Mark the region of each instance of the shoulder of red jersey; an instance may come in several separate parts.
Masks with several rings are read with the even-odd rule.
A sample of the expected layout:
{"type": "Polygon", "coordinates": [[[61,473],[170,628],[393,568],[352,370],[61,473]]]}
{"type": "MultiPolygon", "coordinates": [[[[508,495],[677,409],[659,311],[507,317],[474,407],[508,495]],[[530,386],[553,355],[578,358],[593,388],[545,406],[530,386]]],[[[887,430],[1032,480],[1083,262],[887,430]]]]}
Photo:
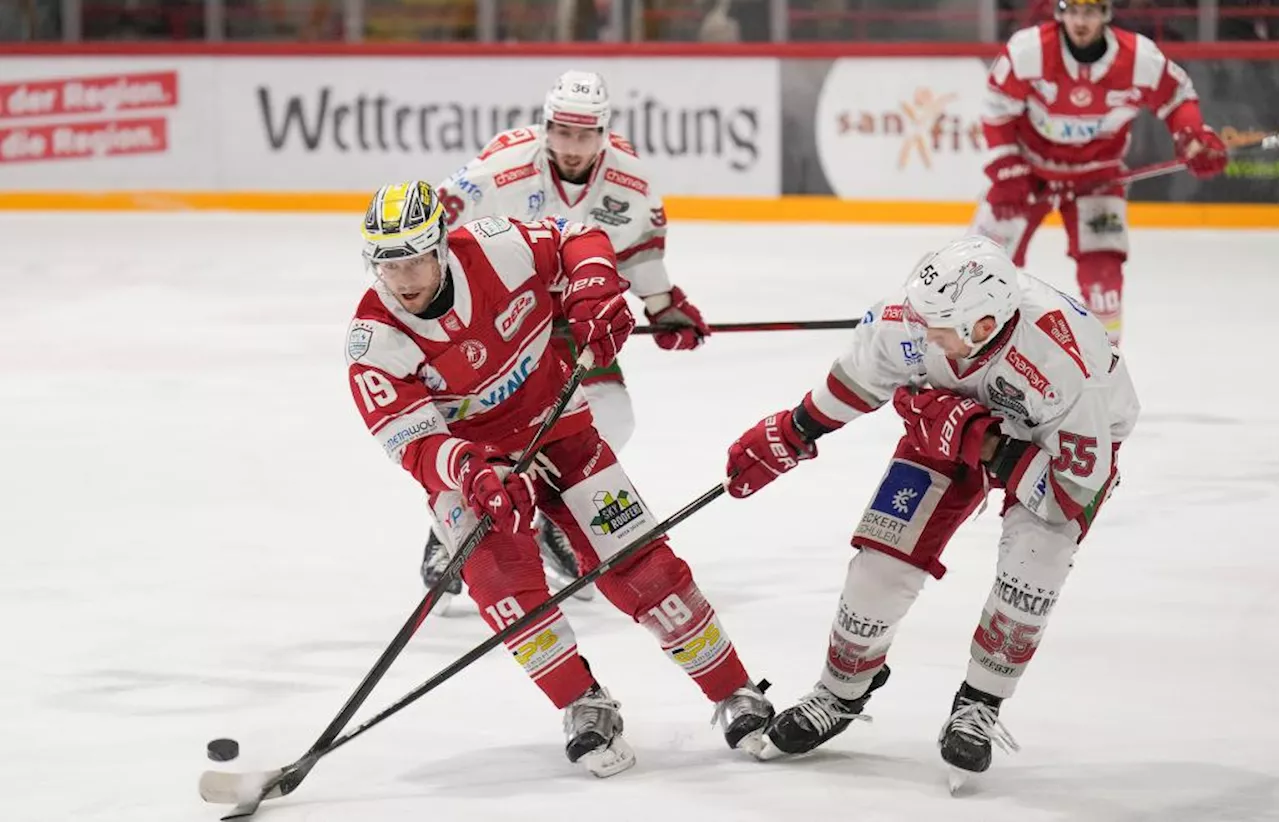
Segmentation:
{"type": "Polygon", "coordinates": [[[1046,54],[1058,46],[1059,38],[1058,25],[1055,21],[1019,30],[1012,35],[1006,44],[1005,51],[1012,74],[1019,80],[1031,80],[1043,78],[1045,72],[1046,54]]]}
{"type": "Polygon", "coordinates": [[[415,373],[425,356],[419,347],[401,327],[374,288],[369,288],[362,298],[348,329],[346,354],[348,365],[375,368],[393,377],[404,377],[415,373]]]}
{"type": "Polygon", "coordinates": [[[499,189],[524,179],[538,175],[538,154],[542,146],[541,134],[535,127],[513,129],[499,133],[486,146],[462,171],[455,173],[454,178],[464,174],[471,182],[490,181],[494,187],[499,189]]]}

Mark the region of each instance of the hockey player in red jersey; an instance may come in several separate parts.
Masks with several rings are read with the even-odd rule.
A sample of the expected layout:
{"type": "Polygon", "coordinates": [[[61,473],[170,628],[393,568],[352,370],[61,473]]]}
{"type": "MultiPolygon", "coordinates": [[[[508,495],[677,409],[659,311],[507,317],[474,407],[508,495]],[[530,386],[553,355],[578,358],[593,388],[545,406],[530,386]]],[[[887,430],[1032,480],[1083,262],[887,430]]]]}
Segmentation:
{"type": "Polygon", "coordinates": [[[1002,701],[1011,697],[1039,645],[1079,545],[1117,482],[1117,451],[1135,425],[1140,408],[1123,354],[1109,343],[1100,322],[1074,300],[1030,276],[1021,279],[1005,251],[986,237],[966,237],[922,258],[904,286],[869,311],[824,379],[792,409],[770,415],[742,435],[728,450],[729,494],[744,498],[818,453],[817,439],[891,402],[904,421],[904,434],[851,539],[858,550],[850,562],[817,686],[794,706],[780,712],[765,735],[781,753],[809,752],[849,727],[890,674],[886,661],[899,626],[929,577],[943,577],[942,553],[962,522],[981,506],[992,486],[1005,491],[996,573],[971,642],[968,669],[938,740],[942,757],[960,776],[988,769],[994,744],[1015,747],[999,718],[1002,701]]]}
{"type": "MultiPolygon", "coordinates": [[[[424,487],[447,548],[453,553],[486,512],[496,523],[463,567],[462,577],[487,623],[497,632],[550,597],[531,521],[536,506],[565,533],[585,573],[655,525],[657,521],[598,432],[580,388],[540,447],[531,472],[517,475],[509,471],[566,384],[571,369],[551,343],[552,316],[564,316],[578,350],[590,353],[596,365],[609,365],[634,326],[611,243],[601,230],[553,218],[527,223],[489,216],[446,231],[440,199],[430,185],[419,181],[382,187],[374,196],[364,220],[364,256],[376,281],[362,299],[349,330],[347,352],[351,393],[370,430],[388,454],[424,487]]],[[[597,588],[619,609],[653,632],[663,649],[713,701],[728,744],[758,755],[772,707],[747,675],[724,628],[685,565],[662,536],[599,579],[597,588]]],[[[567,757],[598,776],[610,776],[634,764],[634,755],[623,738],[619,705],[587,669],[566,616],[558,608],[507,643],[515,659],[565,716],[567,757]]]]}
{"type": "Polygon", "coordinates": [[[1027,245],[1039,225],[1055,207],[1060,211],[1068,236],[1068,253],[1076,262],[1078,288],[1091,311],[1102,321],[1113,343],[1121,338],[1123,267],[1129,250],[1125,186],[1106,183],[1122,174],[1131,123],[1141,109],[1148,109],[1163,121],[1173,137],[1176,154],[1198,178],[1210,178],[1225,170],[1226,148],[1216,133],[1203,122],[1196,94],[1186,73],[1163,55],[1151,39],[1110,25],[1111,0],[1058,0],[1056,21],[1021,30],[1012,36],[990,69],[983,125],[990,155],[985,170],[991,184],[978,209],[970,230],[1000,242],[1018,266],[1024,265],[1027,245]]]}

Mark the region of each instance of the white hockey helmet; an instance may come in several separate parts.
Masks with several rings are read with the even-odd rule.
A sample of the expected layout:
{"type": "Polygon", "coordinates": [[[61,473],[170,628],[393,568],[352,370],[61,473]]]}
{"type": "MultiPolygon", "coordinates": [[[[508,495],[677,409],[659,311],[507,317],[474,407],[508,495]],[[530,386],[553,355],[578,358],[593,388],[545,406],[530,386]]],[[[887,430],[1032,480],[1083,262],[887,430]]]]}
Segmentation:
{"type": "Polygon", "coordinates": [[[1104,22],[1110,22],[1112,18],[1112,0],[1056,0],[1054,16],[1056,20],[1061,21],[1067,9],[1072,6],[1091,8],[1099,8],[1103,15],[1104,22]]]}
{"type": "MultiPolygon", "coordinates": [[[[1022,295],[1016,268],[1002,247],[989,238],[974,235],[961,238],[926,256],[917,263],[906,283],[906,304],[904,308],[904,321],[910,325],[954,329],[969,346],[978,347],[972,336],[977,321],[989,316],[995,320],[997,329],[1002,328],[1017,310],[1022,295]]],[[[923,337],[923,328],[917,328],[917,334],[923,337]]]]}
{"type": "Polygon", "coordinates": [[[611,117],[611,110],[608,89],[602,76],[596,72],[568,71],[559,77],[554,88],[547,94],[544,105],[544,121],[570,126],[600,129],[604,133],[608,133],[611,117]]]}
{"type": "Polygon", "coordinates": [[[364,243],[363,256],[376,274],[378,263],[417,257],[434,251],[443,272],[447,267],[447,227],[445,223],[443,206],[435,189],[426,182],[416,180],[382,186],[374,195],[366,211],[362,228],[364,243]]]}

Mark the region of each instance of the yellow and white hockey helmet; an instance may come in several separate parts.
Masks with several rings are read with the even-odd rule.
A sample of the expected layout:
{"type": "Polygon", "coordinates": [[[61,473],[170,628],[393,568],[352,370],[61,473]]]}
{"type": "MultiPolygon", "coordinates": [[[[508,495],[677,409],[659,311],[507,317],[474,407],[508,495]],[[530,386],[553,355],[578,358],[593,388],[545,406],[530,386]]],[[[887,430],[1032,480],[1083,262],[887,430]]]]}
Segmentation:
{"type": "Polygon", "coordinates": [[[374,195],[365,214],[362,234],[365,242],[363,256],[375,272],[378,263],[413,258],[435,251],[442,270],[447,267],[447,230],[442,203],[434,188],[425,181],[415,181],[383,185],[374,195]]]}
{"type": "Polygon", "coordinates": [[[570,126],[600,129],[604,133],[608,132],[611,119],[611,110],[608,89],[603,77],[599,73],[582,71],[567,71],[559,77],[554,88],[547,94],[544,105],[544,121],[570,126]]]}
{"type": "Polygon", "coordinates": [[[1102,13],[1104,22],[1110,22],[1112,18],[1112,5],[1111,0],[1057,0],[1054,17],[1060,22],[1068,8],[1075,7],[1098,8],[1102,13]]]}
{"type": "Polygon", "coordinates": [[[1021,300],[1021,289],[1016,268],[1003,248],[987,237],[974,235],[961,238],[926,256],[918,262],[907,281],[904,320],[917,336],[923,337],[924,328],[953,328],[969,346],[977,346],[972,335],[977,322],[988,315],[995,320],[997,329],[1002,327],[1015,313],[1021,300]]]}

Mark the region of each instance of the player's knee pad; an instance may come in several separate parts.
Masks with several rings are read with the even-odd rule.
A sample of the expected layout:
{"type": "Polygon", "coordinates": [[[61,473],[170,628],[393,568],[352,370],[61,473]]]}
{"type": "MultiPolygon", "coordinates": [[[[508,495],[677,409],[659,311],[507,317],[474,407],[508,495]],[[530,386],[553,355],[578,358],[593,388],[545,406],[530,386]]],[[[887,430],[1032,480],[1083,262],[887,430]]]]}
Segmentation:
{"type": "Polygon", "coordinates": [[[978,471],[957,471],[956,465],[922,458],[902,440],[851,541],[856,547],[882,551],[941,579],[946,570],[938,558],[960,525],[979,505],[987,490],[978,471]]]}
{"type": "MultiPolygon", "coordinates": [[[[462,575],[472,597],[483,612],[503,598],[514,596],[525,610],[531,609],[549,596],[538,547],[527,534],[491,533],[481,541],[462,568],[462,575]]],[[[494,616],[486,613],[486,618],[494,616]]]]}
{"type": "Polygon", "coordinates": [[[1080,535],[1078,523],[1051,524],[1037,517],[1021,505],[1014,505],[1004,515],[996,577],[972,641],[968,683],[996,696],[1009,697],[1038,647],[1049,619],[1072,566],[1080,535]]]}
{"type": "MultiPolygon", "coordinates": [[[[653,622],[646,622],[646,615],[660,620],[660,615],[650,613],[660,607],[662,602],[673,595],[678,599],[688,596],[693,585],[692,574],[687,563],[675,555],[664,536],[617,566],[598,580],[597,587],[618,609],[650,628],[653,622]]],[[[706,604],[699,592],[693,602],[685,603],[690,609],[706,604]]],[[[679,621],[678,627],[685,622],[679,621]]]]}
{"type": "Polygon", "coordinates": [[[590,407],[595,426],[601,437],[615,453],[620,452],[634,433],[636,422],[631,398],[624,384],[620,382],[599,382],[584,386],[584,391],[590,407]]]}
{"type": "Polygon", "coordinates": [[[915,601],[923,587],[928,572],[880,551],[860,551],[850,560],[845,584],[831,631],[826,661],[820,680],[824,686],[844,699],[856,699],[865,693],[876,673],[884,666],[887,652],[897,626],[915,601]]]}
{"type": "Polygon", "coordinates": [[[1119,342],[1122,325],[1122,303],[1124,254],[1112,251],[1083,252],[1077,259],[1077,280],[1081,295],[1091,311],[1103,324],[1113,342],[1119,342]]]}

